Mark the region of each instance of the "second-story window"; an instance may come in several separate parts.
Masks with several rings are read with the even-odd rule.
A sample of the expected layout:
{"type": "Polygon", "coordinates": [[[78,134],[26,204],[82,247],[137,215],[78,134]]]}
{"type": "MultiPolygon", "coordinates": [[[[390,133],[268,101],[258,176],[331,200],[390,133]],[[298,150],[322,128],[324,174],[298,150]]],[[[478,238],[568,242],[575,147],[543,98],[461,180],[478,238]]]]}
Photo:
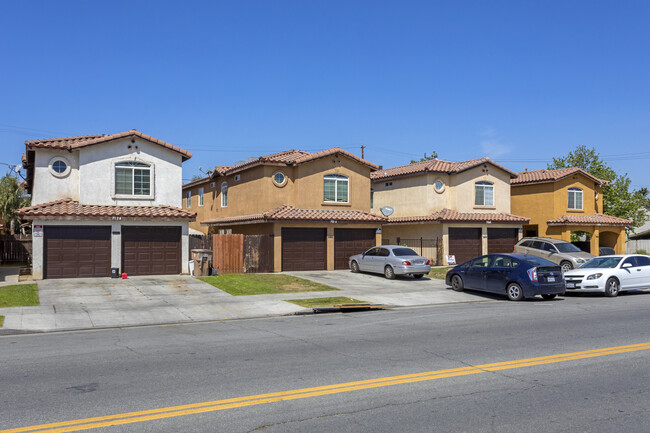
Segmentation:
{"type": "Polygon", "coordinates": [[[228,183],[224,181],[221,185],[221,207],[227,207],[228,205],[228,183]]]}
{"type": "Polygon", "coordinates": [[[573,187],[568,189],[568,209],[575,210],[583,210],[583,191],[579,188],[573,187]]]}
{"type": "Polygon", "coordinates": [[[198,191],[198,204],[199,206],[203,206],[204,204],[204,189],[202,186],[198,191]]]}
{"type": "Polygon", "coordinates": [[[147,196],[151,195],[151,166],[143,163],[131,161],[132,162],[121,162],[115,164],[115,194],[122,195],[143,196],[147,196]]]}
{"type": "Polygon", "coordinates": [[[348,203],[349,201],[348,194],[349,196],[349,182],[348,177],[341,175],[332,174],[324,176],[324,201],[329,202],[348,203]]]}
{"type": "Polygon", "coordinates": [[[186,193],[186,208],[190,208],[191,206],[191,192],[189,189],[186,193]]]}
{"type": "Polygon", "coordinates": [[[475,183],[475,206],[494,206],[494,186],[492,183],[484,181],[480,181],[475,183]]]}

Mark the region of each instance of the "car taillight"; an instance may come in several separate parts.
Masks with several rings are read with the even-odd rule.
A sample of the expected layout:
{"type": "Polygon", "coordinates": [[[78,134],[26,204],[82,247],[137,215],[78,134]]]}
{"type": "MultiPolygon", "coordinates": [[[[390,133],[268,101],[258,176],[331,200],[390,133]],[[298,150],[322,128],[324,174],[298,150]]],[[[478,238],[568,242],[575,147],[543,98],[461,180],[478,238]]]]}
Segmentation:
{"type": "Polygon", "coordinates": [[[426,265],[430,265],[430,260],[428,259],[425,264],[426,265]]]}
{"type": "Polygon", "coordinates": [[[537,269],[538,268],[534,267],[527,270],[528,275],[531,281],[537,282],[538,280],[537,273],[537,269]]]}
{"type": "Polygon", "coordinates": [[[411,266],[411,263],[409,261],[405,260],[401,262],[403,263],[402,264],[407,266],[411,266]]]}

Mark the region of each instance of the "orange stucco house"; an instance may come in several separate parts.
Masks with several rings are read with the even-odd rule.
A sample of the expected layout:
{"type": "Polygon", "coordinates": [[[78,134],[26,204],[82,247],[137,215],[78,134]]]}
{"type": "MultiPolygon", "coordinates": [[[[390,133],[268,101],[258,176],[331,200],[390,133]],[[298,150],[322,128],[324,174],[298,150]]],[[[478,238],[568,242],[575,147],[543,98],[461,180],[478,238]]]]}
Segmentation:
{"type": "Polygon", "coordinates": [[[571,232],[584,232],[588,234],[591,253],[597,255],[599,247],[614,247],[616,254],[625,253],[625,227],[631,225],[632,221],[603,214],[603,187],[609,182],[593,176],[578,167],[549,170],[548,169],[520,172],[511,181],[511,209],[513,213],[530,218],[530,222],[523,227],[524,236],[540,236],[571,241],[571,232]]]}

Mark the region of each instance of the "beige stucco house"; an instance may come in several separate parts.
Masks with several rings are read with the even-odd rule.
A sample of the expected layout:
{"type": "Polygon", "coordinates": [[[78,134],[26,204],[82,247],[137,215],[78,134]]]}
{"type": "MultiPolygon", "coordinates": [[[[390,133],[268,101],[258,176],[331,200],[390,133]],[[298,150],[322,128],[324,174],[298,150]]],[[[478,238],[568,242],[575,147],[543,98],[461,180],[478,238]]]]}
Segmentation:
{"type": "Polygon", "coordinates": [[[453,255],[456,263],[461,263],[478,255],[497,252],[512,252],[513,246],[521,236],[521,228],[529,219],[510,214],[510,181],[516,174],[486,158],[459,162],[452,162],[435,159],[387,169],[378,170],[372,173],[372,213],[381,214],[381,208],[390,207],[394,211],[383,225],[383,243],[402,244],[417,248],[422,240],[422,252],[426,255],[437,254],[437,257],[429,257],[434,263],[447,264],[453,255]]]}
{"type": "Polygon", "coordinates": [[[347,269],[349,256],[363,251],[381,241],[380,227],[385,217],[370,212],[370,174],[379,167],[339,148],[332,148],[316,153],[293,150],[252,158],[240,164],[216,167],[210,176],[183,185],[183,207],[197,214],[197,221],[190,226],[205,233],[224,234],[264,235],[273,238],[273,271],[347,269]]]}

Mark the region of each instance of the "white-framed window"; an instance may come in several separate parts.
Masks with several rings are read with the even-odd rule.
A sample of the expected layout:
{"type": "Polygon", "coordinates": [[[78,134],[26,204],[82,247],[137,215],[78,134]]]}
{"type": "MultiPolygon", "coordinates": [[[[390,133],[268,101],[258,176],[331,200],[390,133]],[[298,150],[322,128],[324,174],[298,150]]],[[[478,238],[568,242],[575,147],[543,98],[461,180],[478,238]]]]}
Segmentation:
{"type": "Polygon", "coordinates": [[[228,205],[228,183],[224,181],[221,185],[221,207],[227,207],[228,205]]]}
{"type": "Polygon", "coordinates": [[[203,206],[204,204],[204,189],[202,186],[198,191],[198,204],[199,206],[203,206]]]}
{"type": "Polygon", "coordinates": [[[71,167],[69,161],[65,158],[61,156],[54,156],[50,161],[48,165],[52,175],[59,178],[66,177],[70,173],[71,167]]]}
{"type": "Polygon", "coordinates": [[[349,180],[347,176],[335,174],[324,175],[324,202],[349,203],[349,180]]]}
{"type": "Polygon", "coordinates": [[[583,193],[582,189],[576,187],[568,188],[568,209],[575,210],[583,210],[583,193]]]}
{"type": "Polygon", "coordinates": [[[186,195],[186,208],[190,208],[191,206],[191,190],[187,190],[186,195]]]}
{"type": "Polygon", "coordinates": [[[277,172],[273,173],[272,179],[275,186],[282,187],[286,185],[287,183],[287,178],[285,174],[281,171],[275,171],[277,172]]]}
{"type": "Polygon", "coordinates": [[[492,183],[484,181],[480,181],[475,183],[475,206],[494,206],[494,186],[492,183]]]}
{"type": "Polygon", "coordinates": [[[119,162],[115,164],[115,194],[125,196],[152,196],[152,169],[150,165],[140,162],[132,161],[126,162],[119,162]]]}
{"type": "Polygon", "coordinates": [[[442,179],[439,178],[435,180],[434,184],[434,188],[435,192],[439,193],[439,194],[443,193],[445,189],[445,185],[442,179]]]}

